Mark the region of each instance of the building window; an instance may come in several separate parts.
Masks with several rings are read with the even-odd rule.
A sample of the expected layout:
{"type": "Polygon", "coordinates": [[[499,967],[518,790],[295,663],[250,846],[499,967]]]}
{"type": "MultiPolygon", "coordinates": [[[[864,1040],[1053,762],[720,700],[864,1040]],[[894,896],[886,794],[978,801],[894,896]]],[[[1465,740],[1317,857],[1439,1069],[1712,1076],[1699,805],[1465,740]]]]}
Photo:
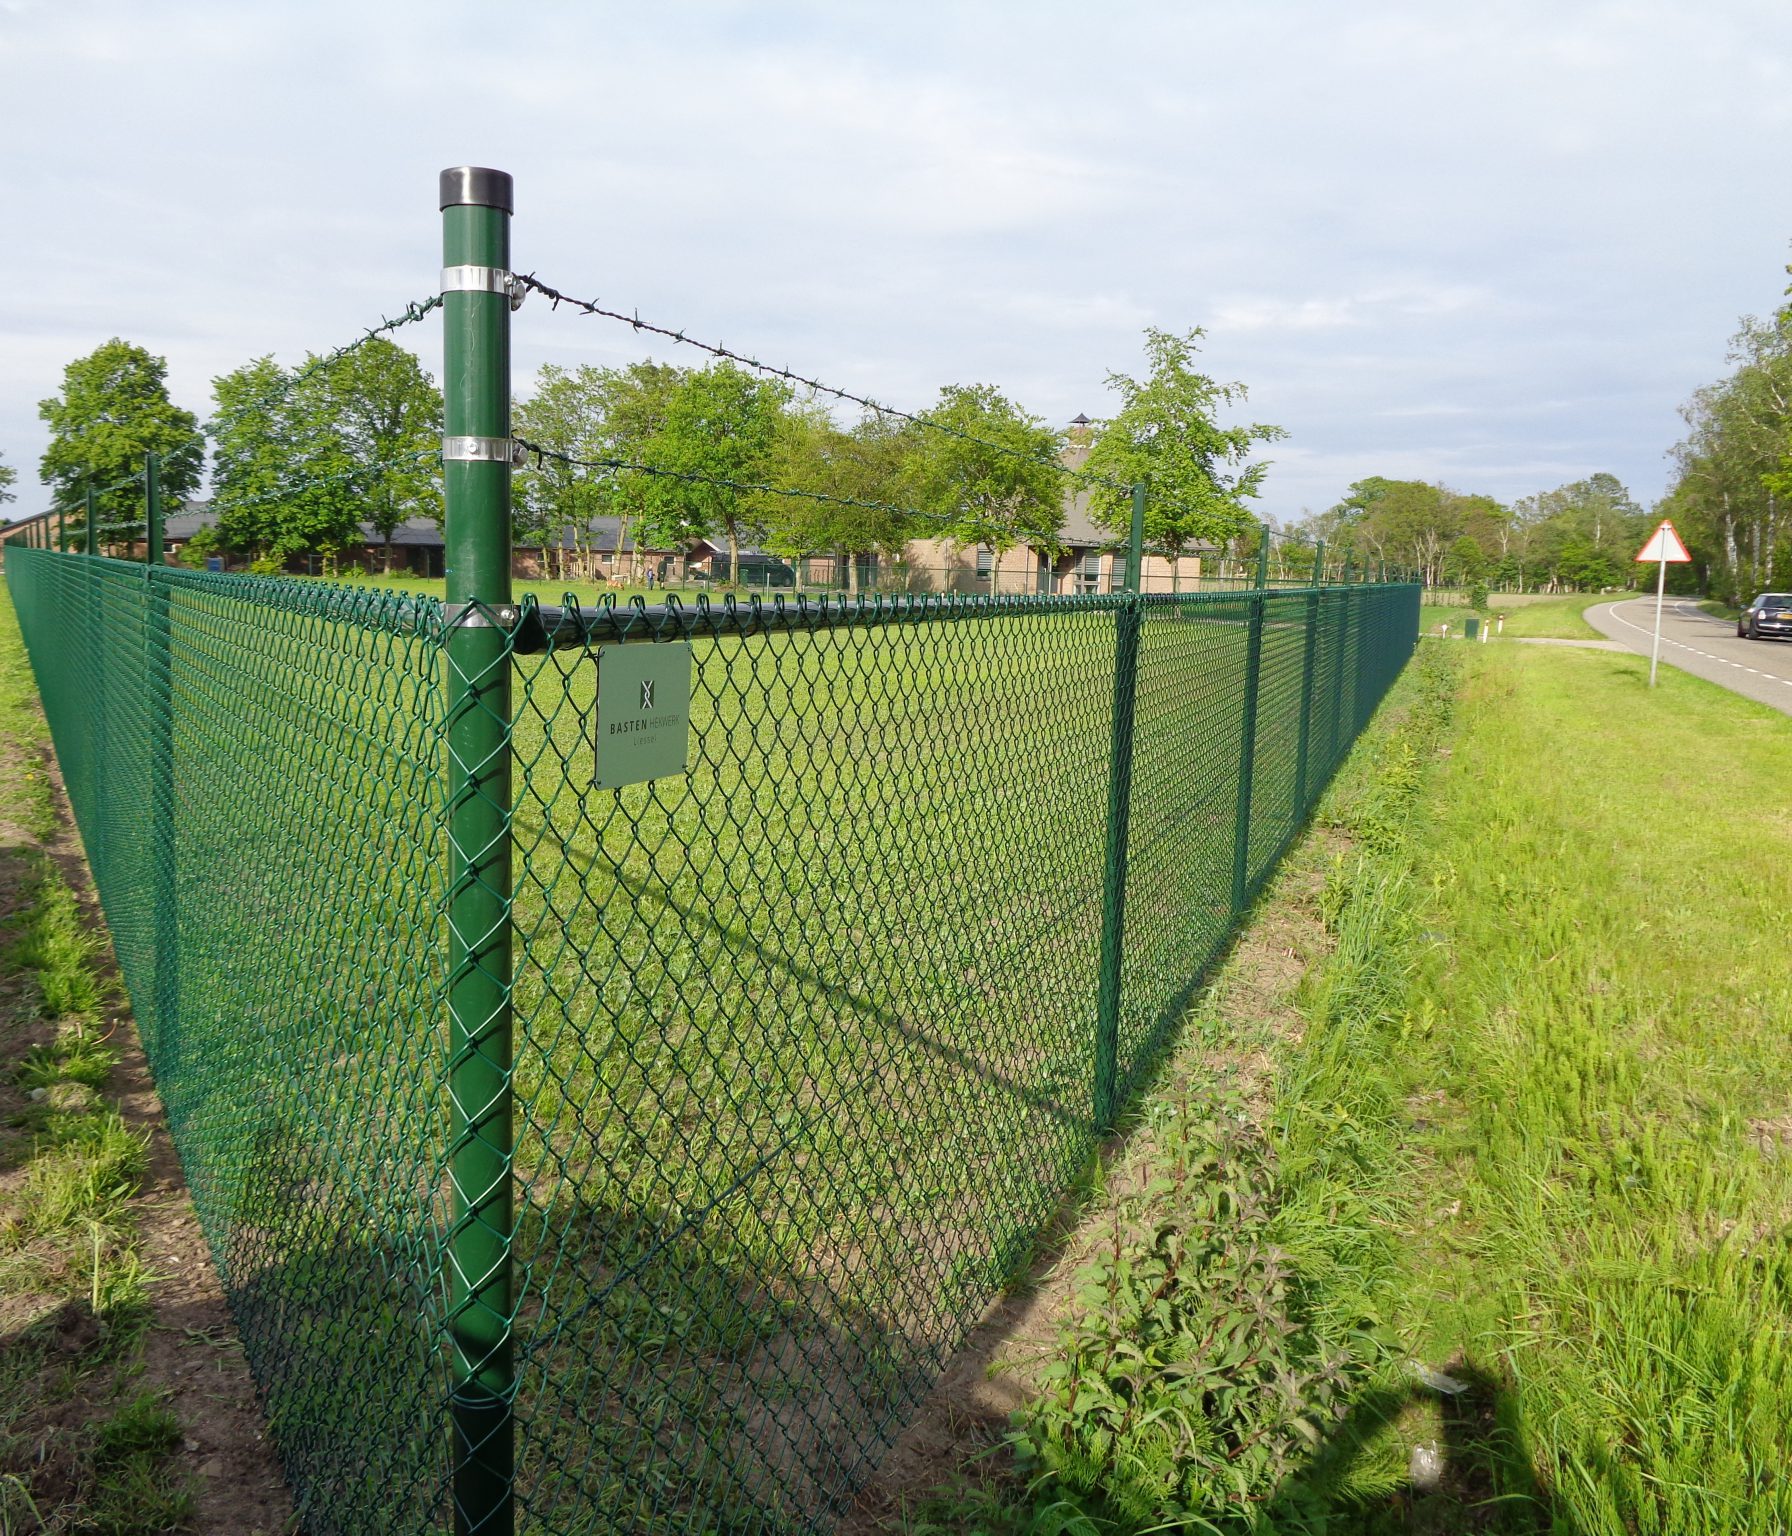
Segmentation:
{"type": "Polygon", "coordinates": [[[987,547],[981,547],[977,550],[976,561],[976,573],[979,580],[990,580],[993,569],[993,552],[987,547]]]}
{"type": "Polygon", "coordinates": [[[1089,550],[1082,558],[1076,570],[1077,591],[1085,595],[1099,592],[1101,572],[1101,555],[1099,551],[1089,550]]]}

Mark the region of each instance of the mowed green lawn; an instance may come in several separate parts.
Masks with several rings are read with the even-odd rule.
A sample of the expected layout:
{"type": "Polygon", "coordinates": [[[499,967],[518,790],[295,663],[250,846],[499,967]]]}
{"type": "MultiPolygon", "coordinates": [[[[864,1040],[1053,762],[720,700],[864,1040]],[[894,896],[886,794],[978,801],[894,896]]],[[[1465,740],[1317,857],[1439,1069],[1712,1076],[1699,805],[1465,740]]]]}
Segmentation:
{"type": "MultiPolygon", "coordinates": [[[[700,640],[694,647],[692,753],[687,775],[611,791],[592,788],[594,659],[583,645],[516,661],[516,1061],[525,1528],[658,1517],[702,1530],[752,1509],[801,1516],[825,1505],[1029,1248],[1093,1145],[1093,1063],[1116,652],[1112,605],[700,640]]],[[[190,581],[173,594],[179,1011],[143,1010],[200,1207],[249,1316],[249,1348],[276,1378],[275,1415],[303,1475],[321,1478],[359,1440],[380,1448],[365,1473],[391,1509],[427,1509],[437,1429],[411,1383],[440,1371],[434,1343],[411,1319],[444,1206],[440,906],[443,874],[440,658],[428,640],[306,613],[304,599],[246,603],[217,581],[190,581]],[[329,1384],[350,1344],[383,1382],[344,1403],[329,1384]]],[[[1228,930],[1247,629],[1243,603],[1213,600],[1152,608],[1141,642],[1129,964],[1119,1071],[1130,1078],[1228,930]]],[[[1293,829],[1307,599],[1273,599],[1264,638],[1249,869],[1253,887],[1293,829]]],[[[1314,798],[1361,715],[1355,648],[1376,595],[1358,588],[1321,614],[1306,799],[1314,798]]],[[[102,762],[134,763],[153,749],[153,711],[119,704],[92,668],[68,679],[61,717],[91,719],[96,688],[109,706],[102,762]]],[[[113,783],[91,797],[117,890],[146,857],[147,818],[113,783]]],[[[141,575],[109,567],[107,603],[71,584],[54,611],[117,614],[107,649],[127,668],[151,652],[123,586],[141,575]]],[[[115,928],[132,987],[158,985],[155,903],[120,896],[115,928]]],[[[1397,648],[1391,606],[1377,633],[1397,648]]]]}
{"type": "Polygon", "coordinates": [[[1542,598],[1526,604],[1503,608],[1500,598],[1490,599],[1490,612],[1503,615],[1503,627],[1499,627],[1500,636],[1516,638],[1568,638],[1597,639],[1602,637],[1582,616],[1589,607],[1618,600],[1627,595],[1622,592],[1574,595],[1542,598]]]}

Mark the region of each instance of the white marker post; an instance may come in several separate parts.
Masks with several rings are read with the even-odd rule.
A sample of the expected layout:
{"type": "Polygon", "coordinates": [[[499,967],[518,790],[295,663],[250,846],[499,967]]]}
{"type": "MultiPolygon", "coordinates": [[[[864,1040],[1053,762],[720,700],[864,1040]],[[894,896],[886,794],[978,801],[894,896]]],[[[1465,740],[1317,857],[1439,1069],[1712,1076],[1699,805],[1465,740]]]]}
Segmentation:
{"type": "Polygon", "coordinates": [[[1668,563],[1688,563],[1692,558],[1677,534],[1670,520],[1664,519],[1634,559],[1638,563],[1659,562],[1655,624],[1651,658],[1650,687],[1655,686],[1659,654],[1666,567],[1668,563]]]}

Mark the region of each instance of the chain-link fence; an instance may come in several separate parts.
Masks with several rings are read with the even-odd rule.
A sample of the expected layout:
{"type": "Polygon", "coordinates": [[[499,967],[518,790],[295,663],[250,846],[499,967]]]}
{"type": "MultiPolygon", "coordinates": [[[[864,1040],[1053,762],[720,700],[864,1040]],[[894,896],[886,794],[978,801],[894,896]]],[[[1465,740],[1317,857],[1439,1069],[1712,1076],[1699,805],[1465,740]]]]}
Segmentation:
{"type": "Polygon", "coordinates": [[[201,574],[12,546],[5,567],[128,988],[190,1185],[309,1532],[772,1532],[825,1529],[846,1505],[985,1305],[1026,1266],[1034,1241],[1416,642],[1419,591],[1403,584],[1148,596],[528,611],[504,628],[431,600],[295,581],[201,574]],[[513,1066],[467,1094],[486,1061],[450,1021],[449,996],[486,931],[468,932],[448,851],[465,796],[454,773],[455,635],[482,634],[512,693],[496,746],[514,785],[491,826],[515,851],[509,888],[484,893],[516,942],[491,1006],[508,1005],[513,1066]],[[686,771],[607,789],[596,735],[598,668],[645,645],[688,660],[691,697],[686,771]],[[477,1367],[502,1371],[490,1435],[450,1403],[478,1335],[477,1367]],[[506,1483],[502,1504],[471,1514],[458,1479],[478,1460],[506,1483]],[[493,1156],[489,1187],[468,1188],[468,1137],[493,1156]]]}

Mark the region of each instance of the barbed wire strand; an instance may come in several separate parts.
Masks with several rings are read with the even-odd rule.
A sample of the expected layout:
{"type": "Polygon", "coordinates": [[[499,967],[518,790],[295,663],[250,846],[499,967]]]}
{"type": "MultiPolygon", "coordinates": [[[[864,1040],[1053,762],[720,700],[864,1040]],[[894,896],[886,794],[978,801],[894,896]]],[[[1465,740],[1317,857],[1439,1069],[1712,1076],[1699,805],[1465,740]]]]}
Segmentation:
{"type": "Polygon", "coordinates": [[[760,373],[857,406],[881,417],[893,418],[976,445],[1028,463],[1038,464],[1071,478],[1093,482],[1123,492],[1131,489],[1123,482],[979,436],[948,425],[926,415],[908,412],[866,396],[742,354],[721,344],[702,341],[683,332],[644,321],[637,313],[630,315],[570,295],[537,279],[533,274],[517,274],[518,283],[543,297],[556,309],[563,304],[591,317],[607,318],[678,344],[689,346],[718,359],[736,363],[760,373]]]}
{"type": "MultiPolygon", "coordinates": [[[[387,470],[409,467],[428,462],[441,462],[441,449],[431,449],[393,458],[373,461],[331,474],[304,476],[255,495],[242,496],[226,493],[224,499],[227,506],[252,506],[287,498],[311,488],[342,483],[387,470]]],[[[214,490],[213,505],[218,501],[218,493],[214,490]]]]}
{"type": "Polygon", "coordinates": [[[397,316],[382,318],[379,324],[365,329],[358,337],[288,374],[283,371],[280,380],[268,390],[207,420],[196,435],[200,441],[216,437],[245,416],[285,401],[306,381],[327,369],[332,368],[373,340],[420,321],[443,304],[440,294],[409,302],[397,316]]]}

